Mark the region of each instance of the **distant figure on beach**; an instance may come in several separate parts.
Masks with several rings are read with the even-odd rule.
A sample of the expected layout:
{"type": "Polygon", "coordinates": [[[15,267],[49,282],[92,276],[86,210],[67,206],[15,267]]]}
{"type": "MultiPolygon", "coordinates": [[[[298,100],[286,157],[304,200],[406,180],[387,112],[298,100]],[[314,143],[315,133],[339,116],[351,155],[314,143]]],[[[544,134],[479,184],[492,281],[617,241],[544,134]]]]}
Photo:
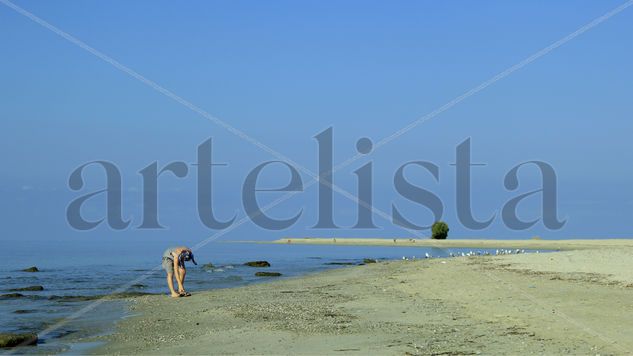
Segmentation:
{"type": "Polygon", "coordinates": [[[169,248],[163,253],[162,260],[162,267],[167,273],[167,283],[172,297],[176,298],[190,296],[191,294],[185,291],[184,284],[186,273],[185,261],[190,261],[197,265],[192,252],[190,248],[182,246],[184,247],[173,247],[169,248]],[[178,285],[178,293],[174,290],[173,280],[174,274],[178,285]]]}

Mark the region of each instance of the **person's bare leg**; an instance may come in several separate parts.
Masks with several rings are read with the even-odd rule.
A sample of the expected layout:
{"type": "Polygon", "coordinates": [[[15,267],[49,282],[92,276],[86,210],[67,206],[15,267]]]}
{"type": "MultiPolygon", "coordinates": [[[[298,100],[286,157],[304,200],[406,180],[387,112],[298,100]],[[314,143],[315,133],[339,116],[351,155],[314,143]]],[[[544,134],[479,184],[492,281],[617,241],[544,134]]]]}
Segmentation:
{"type": "Polygon", "coordinates": [[[174,290],[173,281],[173,273],[168,272],[167,275],[167,284],[169,288],[171,295],[171,297],[178,297],[181,295],[174,290]]]}
{"type": "Polygon", "coordinates": [[[178,268],[178,272],[180,275],[182,283],[182,290],[178,291],[181,293],[186,293],[185,288],[184,290],[184,285],[186,273],[186,269],[182,268],[178,268]]]}

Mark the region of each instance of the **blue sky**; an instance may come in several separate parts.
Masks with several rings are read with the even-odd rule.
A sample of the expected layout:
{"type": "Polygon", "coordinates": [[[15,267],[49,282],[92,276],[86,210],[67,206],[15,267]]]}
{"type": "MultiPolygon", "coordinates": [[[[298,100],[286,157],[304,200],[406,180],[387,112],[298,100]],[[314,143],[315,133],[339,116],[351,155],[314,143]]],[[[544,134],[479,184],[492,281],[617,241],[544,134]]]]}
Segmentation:
{"type": "MultiPolygon", "coordinates": [[[[312,137],[330,126],[335,130],[335,165],[355,154],[355,141],[362,136],[378,141],[619,5],[622,1],[502,1],[312,2],[196,1],[184,3],[138,1],[90,2],[69,1],[45,2],[16,0],[15,3],[310,169],[317,171],[316,142],[312,137]]],[[[413,160],[434,161],[440,168],[440,184],[421,172],[412,172],[408,178],[443,199],[445,219],[454,237],[630,237],[633,223],[632,117],[633,7],[628,9],[400,137],[373,154],[336,173],[335,184],[356,193],[355,169],[373,160],[375,206],[390,213],[392,203],[419,223],[429,223],[429,211],[400,197],[392,187],[393,174],[401,164],[413,160]],[[503,186],[503,175],[518,163],[534,159],[549,162],[558,172],[559,215],[569,220],[563,229],[551,232],[540,223],[526,231],[510,231],[498,216],[489,228],[475,232],[459,226],[455,210],[455,147],[470,136],[474,161],[488,164],[473,169],[473,213],[480,220],[499,213],[506,200],[540,186],[535,170],[523,170],[519,192],[507,192],[503,186]]],[[[215,174],[215,209],[220,219],[244,215],[239,196],[245,175],[258,164],[275,158],[7,7],[0,5],[0,153],[0,190],[4,240],[57,239],[61,241],[149,239],[192,243],[214,234],[199,223],[195,209],[195,170],[185,179],[161,178],[160,220],[168,229],[161,231],[113,231],[104,226],[85,233],[74,232],[64,221],[67,203],[81,194],[69,190],[66,183],[72,170],[86,162],[103,158],[117,164],[123,174],[124,213],[136,227],[140,224],[140,170],[155,160],[163,165],[175,160],[194,162],[197,145],[212,136],[215,161],[229,163],[215,174]]],[[[288,217],[303,207],[303,216],[291,229],[270,233],[248,222],[221,237],[228,240],[269,239],[285,236],[406,236],[411,235],[377,216],[374,221],[381,229],[361,231],[346,229],[355,223],[356,205],[339,195],[335,199],[335,217],[342,230],[311,230],[316,221],[316,186],[312,187],[271,211],[272,216],[288,217]]],[[[287,171],[270,169],[261,184],[284,185],[288,178],[287,171]]],[[[538,198],[521,206],[521,215],[528,219],[540,216],[538,198]]],[[[86,193],[104,184],[99,170],[88,171],[86,193]]],[[[95,200],[95,217],[103,205],[95,200]]]]}

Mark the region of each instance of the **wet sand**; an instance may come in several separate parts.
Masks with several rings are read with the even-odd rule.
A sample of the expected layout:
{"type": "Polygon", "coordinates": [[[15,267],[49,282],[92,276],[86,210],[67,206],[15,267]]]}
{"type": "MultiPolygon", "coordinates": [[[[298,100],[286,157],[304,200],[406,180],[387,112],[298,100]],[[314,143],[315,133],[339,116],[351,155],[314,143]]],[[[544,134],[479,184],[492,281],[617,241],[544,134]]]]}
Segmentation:
{"type": "MultiPolygon", "coordinates": [[[[104,338],[108,343],[94,352],[112,354],[371,354],[559,354],[627,354],[633,351],[633,246],[632,240],[506,241],[481,240],[460,245],[460,240],[446,240],[441,247],[553,249],[555,245],[562,252],[495,256],[482,256],[382,262],[244,287],[198,293],[188,298],[172,299],[162,296],[145,296],[132,299],[132,312],[139,315],[119,322],[116,333],[104,338]]],[[[424,240],[410,243],[422,246],[437,242],[424,240]]],[[[337,239],[337,243],[352,244],[349,240],[337,239]]],[[[368,244],[367,240],[359,239],[358,244],[368,244]]],[[[322,244],[326,240],[309,239],[322,244]]]]}

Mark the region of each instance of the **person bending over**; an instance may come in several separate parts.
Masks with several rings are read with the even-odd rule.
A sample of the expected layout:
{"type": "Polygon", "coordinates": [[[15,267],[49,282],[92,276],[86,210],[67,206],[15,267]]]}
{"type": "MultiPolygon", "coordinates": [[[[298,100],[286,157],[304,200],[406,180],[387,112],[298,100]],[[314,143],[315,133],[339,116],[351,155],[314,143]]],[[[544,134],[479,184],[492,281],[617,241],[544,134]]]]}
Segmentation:
{"type": "Polygon", "coordinates": [[[186,273],[185,261],[191,261],[196,265],[192,251],[187,247],[176,247],[168,248],[164,253],[162,259],[162,266],[167,273],[167,284],[172,297],[176,298],[181,297],[190,296],[191,294],[185,291],[184,284],[186,273]],[[173,280],[174,275],[175,275],[178,287],[178,292],[174,289],[173,280]]]}

